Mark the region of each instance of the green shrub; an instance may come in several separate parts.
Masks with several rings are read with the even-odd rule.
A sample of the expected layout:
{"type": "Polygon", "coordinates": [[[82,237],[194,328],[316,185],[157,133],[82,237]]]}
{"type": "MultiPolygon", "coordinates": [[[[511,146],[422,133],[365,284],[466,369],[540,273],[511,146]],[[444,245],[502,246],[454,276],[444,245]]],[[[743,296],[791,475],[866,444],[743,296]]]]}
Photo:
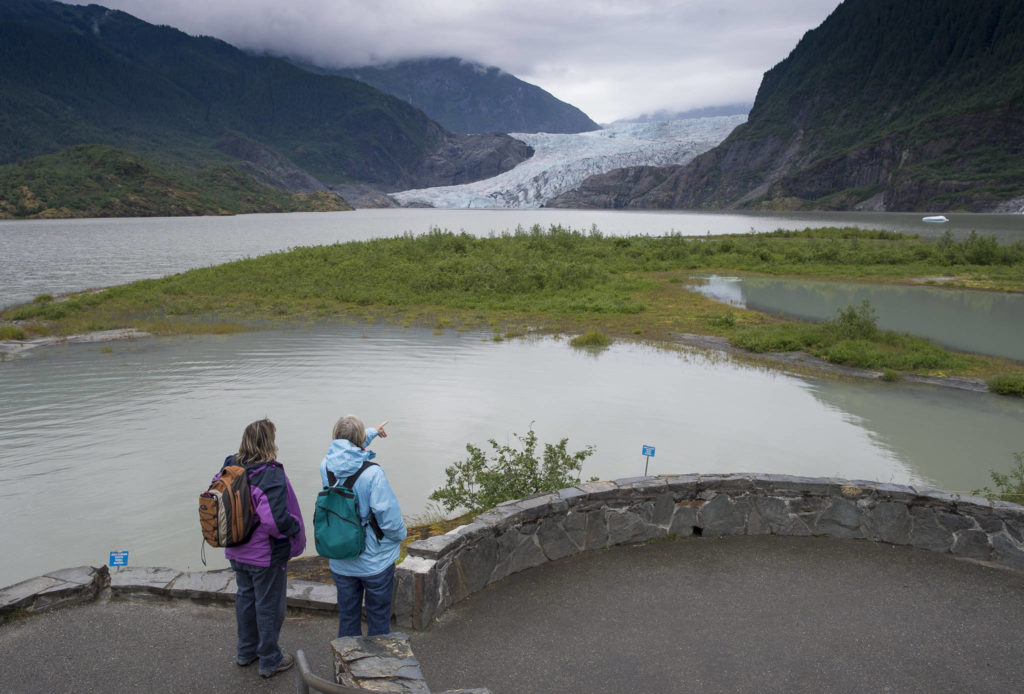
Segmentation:
{"type": "Polygon", "coordinates": [[[858,306],[851,305],[837,310],[837,316],[828,322],[829,326],[840,339],[857,340],[862,339],[871,340],[878,336],[877,316],[874,308],[867,298],[858,306]]]}
{"type": "Polygon", "coordinates": [[[25,334],[22,329],[11,325],[0,325],[0,340],[21,340],[25,339],[25,334]]]}
{"type": "Polygon", "coordinates": [[[570,345],[577,348],[596,347],[604,347],[611,344],[612,340],[601,332],[594,331],[578,336],[570,340],[570,345]]]}
{"type": "Polygon", "coordinates": [[[506,501],[522,498],[541,492],[558,490],[578,484],[583,461],[597,450],[592,444],[572,454],[567,451],[568,438],[563,438],[557,445],[545,444],[542,461],[536,457],[537,437],[531,426],[526,435],[512,434],[524,445],[521,450],[489,440],[495,454],[489,459],[480,448],[467,443],[468,458],[454,463],[446,468],[447,483],[433,491],[428,498],[441,503],[449,512],[460,507],[481,511],[506,501]]]}
{"type": "Polygon", "coordinates": [[[1017,373],[1019,374],[995,376],[986,382],[990,390],[996,393],[1004,395],[1014,395],[1024,397],[1024,373],[1017,373]]]}
{"type": "Polygon", "coordinates": [[[990,499],[996,499],[1024,505],[1024,452],[1014,453],[1015,464],[1008,474],[1004,474],[990,470],[990,476],[996,487],[995,491],[988,487],[978,490],[974,490],[973,494],[978,494],[990,499]]]}
{"type": "Polygon", "coordinates": [[[901,380],[901,376],[899,372],[891,368],[887,368],[883,370],[881,378],[882,381],[889,382],[896,382],[901,380]]]}

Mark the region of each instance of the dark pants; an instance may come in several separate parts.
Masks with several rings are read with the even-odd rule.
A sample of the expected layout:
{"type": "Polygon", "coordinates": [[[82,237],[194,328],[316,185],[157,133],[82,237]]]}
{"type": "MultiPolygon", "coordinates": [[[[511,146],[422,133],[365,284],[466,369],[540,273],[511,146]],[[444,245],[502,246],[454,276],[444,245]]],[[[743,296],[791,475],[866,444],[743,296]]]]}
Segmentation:
{"type": "Polygon", "coordinates": [[[272,674],[282,662],[284,655],[278,644],[278,638],[286,613],[287,571],[281,566],[262,567],[231,561],[231,566],[235,572],[237,588],[235,601],[238,641],[236,657],[239,663],[247,663],[258,657],[260,674],[272,674]]]}
{"type": "Polygon", "coordinates": [[[339,636],[362,636],[362,617],[364,598],[368,635],[389,634],[390,629],[395,567],[392,563],[388,568],[376,575],[367,577],[356,577],[344,576],[331,572],[337,588],[337,599],[339,611],[339,636]]]}

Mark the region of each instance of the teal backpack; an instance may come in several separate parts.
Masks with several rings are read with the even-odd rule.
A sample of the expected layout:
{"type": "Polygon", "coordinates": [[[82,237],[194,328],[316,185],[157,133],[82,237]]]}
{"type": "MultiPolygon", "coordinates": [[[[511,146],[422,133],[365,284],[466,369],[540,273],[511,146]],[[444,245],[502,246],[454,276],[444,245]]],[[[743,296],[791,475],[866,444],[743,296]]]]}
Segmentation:
{"type": "MultiPolygon", "coordinates": [[[[359,556],[365,547],[365,532],[359,511],[358,498],[352,487],[361,474],[370,466],[377,464],[366,460],[359,470],[349,477],[339,487],[335,476],[331,471],[327,471],[329,486],[324,487],[317,497],[314,515],[314,537],[317,553],[322,556],[334,559],[349,559],[359,556]]],[[[369,520],[379,542],[383,535],[371,510],[369,520]]]]}

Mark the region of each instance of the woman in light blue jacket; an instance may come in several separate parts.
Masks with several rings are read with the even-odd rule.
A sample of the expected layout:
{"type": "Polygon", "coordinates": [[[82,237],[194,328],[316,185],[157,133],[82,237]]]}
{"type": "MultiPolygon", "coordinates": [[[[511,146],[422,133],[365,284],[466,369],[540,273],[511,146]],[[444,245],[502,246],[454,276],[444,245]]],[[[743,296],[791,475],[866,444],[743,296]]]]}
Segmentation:
{"type": "MultiPolygon", "coordinates": [[[[331,559],[329,565],[337,590],[339,613],[338,637],[362,635],[361,617],[364,600],[369,635],[390,633],[395,564],[407,532],[397,499],[382,468],[375,463],[364,469],[353,485],[366,533],[365,548],[359,556],[351,559],[331,559]]],[[[342,484],[375,457],[375,453],[366,449],[376,436],[386,439],[385,422],[376,428],[365,429],[363,423],[356,416],[346,415],[335,424],[332,443],[320,466],[323,486],[342,484]]]]}

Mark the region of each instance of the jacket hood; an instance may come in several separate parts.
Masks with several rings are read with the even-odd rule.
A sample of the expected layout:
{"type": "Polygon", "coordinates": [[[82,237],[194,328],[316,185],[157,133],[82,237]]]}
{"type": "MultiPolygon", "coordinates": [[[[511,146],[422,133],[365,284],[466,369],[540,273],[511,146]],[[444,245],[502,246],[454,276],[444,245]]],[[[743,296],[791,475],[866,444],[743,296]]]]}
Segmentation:
{"type": "Polygon", "coordinates": [[[322,462],[321,467],[331,471],[337,478],[342,480],[358,471],[365,461],[371,460],[376,456],[375,452],[356,446],[346,439],[338,439],[331,442],[329,449],[322,462]]]}

